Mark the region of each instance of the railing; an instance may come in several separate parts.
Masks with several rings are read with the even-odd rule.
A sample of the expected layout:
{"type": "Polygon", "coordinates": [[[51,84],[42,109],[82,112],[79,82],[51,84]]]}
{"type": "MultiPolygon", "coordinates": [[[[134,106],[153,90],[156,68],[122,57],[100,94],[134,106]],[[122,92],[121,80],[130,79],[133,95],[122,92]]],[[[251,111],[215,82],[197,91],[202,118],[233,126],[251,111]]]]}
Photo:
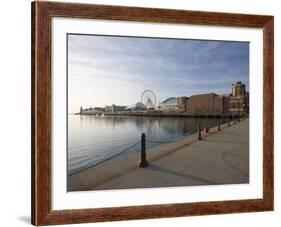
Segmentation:
{"type": "MultiPolygon", "coordinates": [[[[239,116],[236,118],[231,118],[229,116],[228,121],[228,127],[232,126],[231,125],[231,121],[233,121],[233,124],[236,124],[236,120],[237,118],[238,123],[239,122],[247,118],[246,116],[239,116]]],[[[202,132],[201,123],[201,119],[200,117],[198,124],[198,140],[202,140],[202,139],[201,130],[202,132]]],[[[221,122],[219,117],[218,122],[218,131],[221,131],[221,122]]]]}

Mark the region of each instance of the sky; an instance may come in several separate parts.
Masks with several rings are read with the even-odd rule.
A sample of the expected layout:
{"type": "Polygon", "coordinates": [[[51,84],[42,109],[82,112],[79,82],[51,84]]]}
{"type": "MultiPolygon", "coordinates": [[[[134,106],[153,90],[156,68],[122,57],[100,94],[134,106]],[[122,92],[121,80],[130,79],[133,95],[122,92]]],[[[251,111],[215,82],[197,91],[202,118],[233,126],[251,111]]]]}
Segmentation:
{"type": "Polygon", "coordinates": [[[157,98],[157,103],[161,102],[170,97],[188,96],[213,92],[217,94],[230,94],[232,83],[237,81],[241,81],[246,84],[246,90],[248,90],[249,82],[249,43],[245,42],[233,42],[201,40],[173,39],[145,38],[103,36],[68,34],[68,109],[69,113],[79,112],[80,106],[84,108],[93,107],[103,107],[106,105],[129,105],[141,101],[141,95],[144,90],[152,90],[155,94],[157,98]]]}

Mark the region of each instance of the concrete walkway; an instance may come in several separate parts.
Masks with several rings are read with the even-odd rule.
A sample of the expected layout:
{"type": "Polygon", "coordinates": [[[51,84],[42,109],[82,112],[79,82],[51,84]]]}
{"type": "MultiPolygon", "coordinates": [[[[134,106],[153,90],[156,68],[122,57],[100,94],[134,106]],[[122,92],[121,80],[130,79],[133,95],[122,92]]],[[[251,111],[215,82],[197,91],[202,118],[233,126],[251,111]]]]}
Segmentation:
{"type": "Polygon", "coordinates": [[[196,141],[168,154],[150,162],[150,165],[145,168],[135,168],[119,176],[110,179],[98,185],[92,186],[89,190],[112,189],[141,188],[152,187],[165,187],[180,186],[201,185],[224,184],[249,183],[249,123],[248,119],[228,127],[224,127],[222,131],[210,134],[201,141],[196,141]]]}

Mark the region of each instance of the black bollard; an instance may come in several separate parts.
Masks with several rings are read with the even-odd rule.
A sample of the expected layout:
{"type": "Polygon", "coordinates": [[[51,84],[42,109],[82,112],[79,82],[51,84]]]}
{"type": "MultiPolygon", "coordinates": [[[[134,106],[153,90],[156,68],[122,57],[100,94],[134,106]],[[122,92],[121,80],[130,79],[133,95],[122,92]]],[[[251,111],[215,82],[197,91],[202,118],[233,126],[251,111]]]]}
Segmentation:
{"type": "Polygon", "coordinates": [[[141,138],[141,159],[139,163],[139,167],[142,167],[143,168],[147,166],[148,164],[147,160],[146,159],[146,152],[145,139],[145,135],[146,134],[142,133],[141,138]]]}
{"type": "Polygon", "coordinates": [[[218,126],[218,131],[221,131],[220,123],[220,119],[219,117],[218,126]]]}
{"type": "Polygon", "coordinates": [[[228,118],[228,127],[230,127],[230,118],[228,118]]]}
{"type": "Polygon", "coordinates": [[[198,140],[202,140],[201,131],[201,119],[199,119],[198,128],[198,140]]]}

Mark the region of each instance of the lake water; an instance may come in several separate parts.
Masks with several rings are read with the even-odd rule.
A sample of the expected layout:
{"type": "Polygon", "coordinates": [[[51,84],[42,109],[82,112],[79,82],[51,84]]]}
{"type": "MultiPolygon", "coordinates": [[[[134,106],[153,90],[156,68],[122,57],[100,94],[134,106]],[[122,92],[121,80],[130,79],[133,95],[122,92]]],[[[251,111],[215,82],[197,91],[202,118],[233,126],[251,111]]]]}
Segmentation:
{"type": "MultiPolygon", "coordinates": [[[[198,127],[198,119],[190,118],[151,117],[130,117],[126,116],[122,117],[110,116],[75,115],[68,115],[68,174],[73,173],[105,161],[113,157],[119,157],[128,153],[141,151],[139,142],[141,138],[141,133],[146,133],[146,139],[153,142],[147,142],[145,147],[150,148],[156,146],[162,143],[170,142],[187,136],[197,131],[198,127]]],[[[201,126],[213,127],[218,124],[218,119],[201,119],[201,126]]]]}

